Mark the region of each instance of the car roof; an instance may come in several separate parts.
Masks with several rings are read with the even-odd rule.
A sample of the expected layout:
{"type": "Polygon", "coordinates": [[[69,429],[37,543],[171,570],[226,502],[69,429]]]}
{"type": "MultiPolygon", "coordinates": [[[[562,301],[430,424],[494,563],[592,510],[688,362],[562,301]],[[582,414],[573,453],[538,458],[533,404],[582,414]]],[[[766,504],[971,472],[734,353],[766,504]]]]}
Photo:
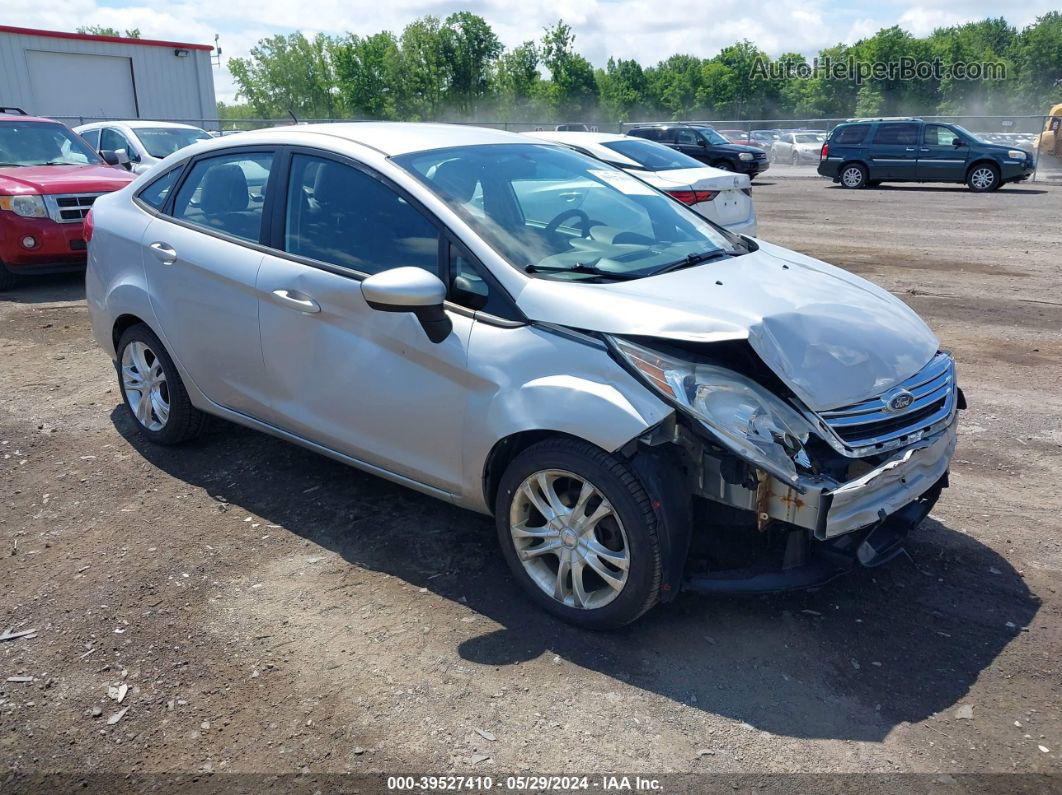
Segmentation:
{"type": "Polygon", "coordinates": [[[27,115],[0,113],[0,121],[16,121],[22,123],[26,122],[39,123],[62,124],[64,123],[50,118],[27,115]]]}
{"type": "Polygon", "coordinates": [[[581,144],[597,144],[620,141],[629,142],[629,136],[615,133],[610,133],[571,131],[534,131],[523,133],[523,135],[543,140],[563,143],[575,146],[581,144]]]}
{"type": "MultiPolygon", "coordinates": [[[[243,133],[239,137],[244,140],[258,139],[266,141],[274,137],[283,137],[293,141],[305,137],[329,136],[372,148],[388,156],[452,147],[494,144],[531,144],[526,135],[489,128],[455,124],[407,122],[347,122],[342,123],[302,124],[243,133]]],[[[232,137],[227,142],[236,143],[232,137]]],[[[226,140],[218,137],[216,141],[226,140]]]]}
{"type": "Polygon", "coordinates": [[[87,130],[107,127],[110,126],[125,126],[132,129],[151,128],[164,128],[201,130],[201,128],[189,124],[161,121],[141,120],[111,120],[91,123],[83,125],[78,125],[74,130],[87,130]]]}

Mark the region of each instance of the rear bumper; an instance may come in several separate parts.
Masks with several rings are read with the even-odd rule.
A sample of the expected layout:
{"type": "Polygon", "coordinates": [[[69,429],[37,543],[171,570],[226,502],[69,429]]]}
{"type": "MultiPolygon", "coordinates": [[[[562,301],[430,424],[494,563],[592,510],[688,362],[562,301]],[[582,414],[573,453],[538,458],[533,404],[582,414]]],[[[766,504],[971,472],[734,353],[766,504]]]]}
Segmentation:
{"type": "Polygon", "coordinates": [[[843,159],[839,157],[834,158],[828,157],[826,158],[820,158],[817,168],[817,173],[823,176],[833,179],[837,177],[843,159]]]}
{"type": "Polygon", "coordinates": [[[47,273],[85,269],[87,256],[82,223],[59,224],[48,218],[22,218],[6,211],[0,214],[0,260],[10,273],[47,273]],[[33,238],[36,244],[30,247],[22,242],[26,238],[33,238]]]}
{"type": "Polygon", "coordinates": [[[753,237],[757,237],[757,219],[754,212],[749,218],[744,221],[731,224],[722,225],[728,230],[737,234],[753,237]]]}

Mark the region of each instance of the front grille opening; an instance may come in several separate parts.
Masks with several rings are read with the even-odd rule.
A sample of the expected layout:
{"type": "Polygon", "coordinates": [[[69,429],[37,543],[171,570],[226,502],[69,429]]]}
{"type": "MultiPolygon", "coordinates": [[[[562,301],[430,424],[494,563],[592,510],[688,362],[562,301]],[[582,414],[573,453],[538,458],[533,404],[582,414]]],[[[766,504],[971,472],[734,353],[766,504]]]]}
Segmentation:
{"type": "Polygon", "coordinates": [[[897,431],[905,430],[910,433],[920,430],[919,422],[933,416],[945,406],[946,398],[942,398],[919,410],[878,422],[855,426],[841,427],[835,427],[834,430],[841,439],[849,443],[857,443],[861,440],[875,438],[885,435],[890,435],[897,431]]]}

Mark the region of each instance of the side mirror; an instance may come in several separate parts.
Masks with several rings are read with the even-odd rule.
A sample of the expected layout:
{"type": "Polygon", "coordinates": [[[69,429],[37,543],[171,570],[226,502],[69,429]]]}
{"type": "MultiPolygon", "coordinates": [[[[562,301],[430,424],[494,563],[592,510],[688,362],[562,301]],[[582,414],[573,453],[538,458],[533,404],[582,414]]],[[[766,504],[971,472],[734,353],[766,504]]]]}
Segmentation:
{"type": "Polygon", "coordinates": [[[99,154],[106,164],[113,166],[117,166],[121,164],[118,154],[112,150],[100,150],[99,154]]]}
{"type": "Polygon", "coordinates": [[[118,160],[118,164],[129,169],[131,161],[126,148],[118,149],[113,151],[118,160]]]}
{"type": "Polygon", "coordinates": [[[964,145],[963,140],[957,137],[952,139],[952,143],[953,147],[959,147],[964,145]]]}
{"type": "Polygon", "coordinates": [[[452,330],[452,322],[442,307],[447,288],[438,277],[421,268],[415,267],[399,267],[368,276],[361,284],[362,294],[368,305],[375,310],[389,312],[409,312],[415,314],[430,341],[439,344],[448,337],[452,330]]]}

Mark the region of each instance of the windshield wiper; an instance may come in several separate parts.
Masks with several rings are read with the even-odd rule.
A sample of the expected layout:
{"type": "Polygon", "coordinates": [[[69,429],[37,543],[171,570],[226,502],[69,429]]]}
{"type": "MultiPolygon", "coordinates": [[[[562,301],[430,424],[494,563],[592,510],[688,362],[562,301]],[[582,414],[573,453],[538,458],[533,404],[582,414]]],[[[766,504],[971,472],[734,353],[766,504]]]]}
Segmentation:
{"type": "Polygon", "coordinates": [[[705,252],[698,254],[690,254],[680,260],[670,263],[650,272],[647,276],[653,276],[674,271],[701,264],[712,260],[731,257],[732,254],[721,249],[709,252],[705,252]]]}
{"type": "Polygon", "coordinates": [[[571,267],[530,265],[525,268],[525,272],[530,273],[573,273],[590,275],[618,280],[631,280],[641,278],[643,276],[627,273],[603,270],[593,265],[582,263],[577,263],[571,267]]]}

